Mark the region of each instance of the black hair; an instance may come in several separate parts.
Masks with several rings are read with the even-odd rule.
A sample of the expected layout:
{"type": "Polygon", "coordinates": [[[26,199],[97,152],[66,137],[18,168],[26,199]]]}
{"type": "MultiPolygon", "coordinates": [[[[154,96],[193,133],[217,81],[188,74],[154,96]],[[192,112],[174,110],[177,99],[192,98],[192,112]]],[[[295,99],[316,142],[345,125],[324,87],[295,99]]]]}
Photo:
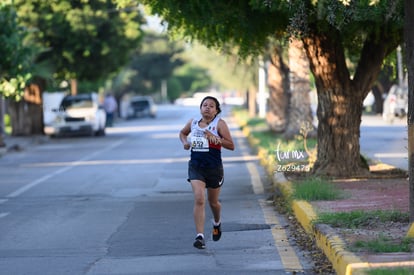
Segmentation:
{"type": "Polygon", "coordinates": [[[212,96],[208,96],[204,97],[200,104],[200,110],[205,100],[210,99],[214,101],[215,101],[217,112],[217,116],[220,112],[221,113],[220,103],[219,103],[218,99],[212,96]]]}

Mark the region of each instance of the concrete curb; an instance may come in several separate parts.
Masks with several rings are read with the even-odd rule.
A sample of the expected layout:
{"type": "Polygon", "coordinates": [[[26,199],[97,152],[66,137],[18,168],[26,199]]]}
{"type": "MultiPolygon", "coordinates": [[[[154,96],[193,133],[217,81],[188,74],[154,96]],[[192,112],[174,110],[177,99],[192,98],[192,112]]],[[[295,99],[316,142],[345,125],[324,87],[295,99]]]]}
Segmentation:
{"type": "MultiPolygon", "coordinates": [[[[291,200],[291,204],[292,210],[296,218],[306,232],[314,238],[317,245],[323,252],[332,264],[335,271],[339,274],[344,274],[348,275],[352,274],[352,270],[348,268],[349,265],[362,263],[361,259],[352,253],[345,250],[345,243],[340,237],[336,235],[333,229],[326,225],[320,224],[314,226],[313,221],[317,219],[317,215],[311,204],[306,201],[300,200],[291,200]]],[[[276,173],[273,177],[273,187],[279,191],[287,201],[292,194],[293,190],[291,182],[287,181],[282,173],[276,173]]]]}
{"type": "Polygon", "coordinates": [[[8,152],[19,151],[23,151],[33,146],[46,143],[49,141],[50,137],[42,135],[24,136],[13,136],[5,135],[3,138],[4,142],[6,146],[1,148],[4,154],[8,152]]]}
{"type": "MultiPolygon", "coordinates": [[[[345,275],[360,274],[369,269],[378,268],[414,267],[414,261],[379,262],[365,262],[352,252],[346,250],[346,245],[342,238],[328,225],[322,224],[313,224],[313,222],[317,217],[317,215],[310,203],[300,200],[291,200],[291,206],[295,216],[298,221],[307,233],[314,238],[317,245],[320,248],[331,263],[335,271],[340,275],[345,275]]],[[[285,199],[289,200],[293,190],[291,182],[287,181],[284,175],[275,175],[273,178],[273,187],[279,191],[285,199]]]]}
{"type": "MultiPolygon", "coordinates": [[[[311,204],[306,201],[300,200],[291,200],[291,207],[296,218],[306,232],[314,238],[317,245],[323,252],[332,264],[335,271],[339,274],[351,275],[352,273],[351,265],[363,263],[361,259],[352,253],[345,250],[345,242],[336,234],[332,228],[327,225],[320,224],[314,225],[313,220],[317,219],[317,215],[311,204]]],[[[293,189],[290,182],[285,179],[285,181],[283,181],[284,176],[278,175],[273,176],[273,187],[280,191],[284,198],[288,200],[292,193],[293,189]]]]}
{"type": "Polygon", "coordinates": [[[322,224],[313,224],[313,221],[318,217],[311,204],[302,200],[289,200],[293,191],[292,184],[286,178],[283,173],[275,172],[275,164],[270,155],[264,150],[258,147],[258,142],[251,134],[251,130],[244,123],[239,124],[251,147],[256,150],[261,164],[265,169],[267,173],[272,179],[273,188],[281,193],[284,199],[291,202],[291,206],[295,217],[304,229],[315,241],[317,246],[320,248],[331,263],[338,275],[345,275],[360,274],[362,270],[375,267],[390,267],[390,263],[393,266],[414,266],[414,262],[382,263],[372,263],[364,262],[356,255],[346,250],[346,245],[342,238],[336,234],[334,230],[330,226],[322,224]]]}

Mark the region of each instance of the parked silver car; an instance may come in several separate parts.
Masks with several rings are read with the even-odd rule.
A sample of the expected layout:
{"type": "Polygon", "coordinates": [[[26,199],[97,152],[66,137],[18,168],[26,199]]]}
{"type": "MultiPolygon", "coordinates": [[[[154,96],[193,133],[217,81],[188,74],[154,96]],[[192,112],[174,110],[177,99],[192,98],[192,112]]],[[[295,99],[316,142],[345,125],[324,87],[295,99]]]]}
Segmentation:
{"type": "Polygon", "coordinates": [[[87,93],[89,94],[68,95],[63,98],[58,109],[53,110],[55,114],[54,118],[50,123],[45,124],[44,131],[46,135],[58,136],[74,134],[93,135],[105,135],[106,114],[103,108],[99,103],[98,95],[94,93],[87,93]]]}
{"type": "Polygon", "coordinates": [[[383,119],[387,122],[391,122],[397,117],[402,118],[406,116],[408,112],[408,87],[405,86],[393,85],[390,89],[384,101],[383,106],[383,119]]]}
{"type": "Polygon", "coordinates": [[[152,97],[148,96],[133,96],[129,101],[129,103],[127,109],[127,119],[133,118],[144,117],[148,117],[155,118],[156,116],[157,110],[156,105],[153,100],[152,97]]]}

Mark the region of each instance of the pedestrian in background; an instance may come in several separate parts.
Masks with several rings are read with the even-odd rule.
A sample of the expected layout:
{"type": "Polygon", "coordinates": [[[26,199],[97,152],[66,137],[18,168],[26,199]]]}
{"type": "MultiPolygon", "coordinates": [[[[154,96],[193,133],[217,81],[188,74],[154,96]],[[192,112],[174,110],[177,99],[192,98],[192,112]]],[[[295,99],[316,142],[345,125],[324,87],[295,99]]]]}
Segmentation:
{"type": "Polygon", "coordinates": [[[221,147],[230,150],[234,150],[235,148],[229,129],[225,121],[218,116],[221,111],[219,102],[215,97],[207,96],[201,101],[200,108],[201,117],[190,119],[179,133],[179,137],[185,150],[191,149],[191,154],[188,166],[188,180],[191,184],[194,196],[194,205],[193,212],[196,231],[197,235],[194,243],[194,247],[201,249],[205,248],[204,226],[205,220],[206,190],[209,204],[213,215],[213,226],[212,237],[213,241],[218,241],[221,236],[221,204],[219,200],[219,195],[224,179],[224,174],[221,153],[221,147]]]}
{"type": "Polygon", "coordinates": [[[106,113],[106,126],[109,127],[113,126],[114,117],[118,107],[115,97],[110,93],[107,93],[104,100],[104,109],[106,113]]]}

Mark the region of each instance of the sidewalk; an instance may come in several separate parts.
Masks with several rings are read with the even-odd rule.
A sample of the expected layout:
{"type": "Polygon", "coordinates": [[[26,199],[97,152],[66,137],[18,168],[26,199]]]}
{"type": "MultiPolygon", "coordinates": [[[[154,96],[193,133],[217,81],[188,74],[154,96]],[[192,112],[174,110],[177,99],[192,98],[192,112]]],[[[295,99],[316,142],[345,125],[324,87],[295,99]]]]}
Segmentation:
{"type": "MultiPolygon", "coordinates": [[[[315,242],[331,263],[334,270],[340,275],[363,274],[369,268],[383,268],[408,267],[414,275],[414,253],[386,253],[350,252],[347,247],[356,241],[385,237],[399,242],[406,237],[410,227],[409,222],[403,223],[391,222],[383,223],[379,221],[375,221],[367,228],[345,229],[332,227],[322,224],[315,225],[311,222],[317,218],[317,213],[326,212],[347,212],[355,210],[368,211],[372,210],[409,212],[409,185],[407,172],[385,164],[370,166],[371,178],[347,179],[334,181],[335,185],[346,193],[346,197],[340,200],[311,202],[294,200],[291,204],[292,209],[296,219],[315,242]]],[[[273,181],[273,186],[276,192],[281,193],[286,199],[292,192],[292,177],[283,173],[273,173],[274,169],[273,164],[267,163],[267,156],[262,156],[262,162],[273,181]]],[[[249,142],[253,148],[255,142],[248,137],[249,142]]]]}
{"type": "Polygon", "coordinates": [[[3,139],[6,146],[1,148],[0,149],[0,157],[6,153],[23,151],[26,150],[32,146],[45,143],[48,141],[49,137],[40,135],[38,136],[19,136],[17,137],[8,135],[4,135],[3,139]]]}
{"type": "MultiPolygon", "coordinates": [[[[371,166],[372,177],[363,179],[341,180],[333,183],[349,195],[342,200],[310,202],[302,201],[293,201],[291,206],[298,221],[328,258],[337,274],[342,275],[361,274],[362,270],[371,267],[381,267],[410,266],[414,272],[414,253],[353,253],[347,250],[348,245],[358,239],[367,239],[384,235],[397,240],[405,237],[409,229],[409,223],[373,223],[370,228],[361,228],[350,230],[345,230],[338,228],[333,228],[326,225],[312,225],[312,221],[317,217],[317,213],[324,212],[345,212],[355,210],[396,210],[404,212],[409,212],[409,186],[407,174],[394,172],[393,167],[384,165],[371,166]]],[[[26,150],[33,146],[47,142],[48,138],[44,136],[26,137],[16,137],[6,136],[4,140],[6,144],[5,152],[21,151],[26,150]]],[[[274,188],[279,190],[287,197],[292,189],[291,185],[292,177],[282,174],[271,174],[274,188]]],[[[265,171],[274,171],[271,166],[265,171]]],[[[265,160],[262,164],[266,166],[265,160]]]]}
{"type": "MultiPolygon", "coordinates": [[[[320,224],[315,226],[311,222],[317,217],[317,213],[326,212],[347,212],[355,210],[369,211],[376,210],[408,212],[409,195],[407,177],[397,176],[389,178],[375,178],[352,180],[340,180],[333,183],[349,195],[342,200],[310,202],[302,201],[292,201],[292,208],[298,221],[302,226],[312,237],[330,261],[338,274],[361,274],[361,270],[370,267],[382,267],[386,268],[409,265],[414,270],[414,253],[370,253],[366,252],[352,253],[346,248],[351,244],[359,240],[365,241],[383,236],[398,241],[402,240],[406,235],[409,229],[409,223],[386,222],[374,221],[369,227],[350,229],[333,228],[329,226],[320,224]]],[[[279,175],[274,181],[274,186],[287,197],[291,191],[291,183],[288,176],[279,175]]]]}

